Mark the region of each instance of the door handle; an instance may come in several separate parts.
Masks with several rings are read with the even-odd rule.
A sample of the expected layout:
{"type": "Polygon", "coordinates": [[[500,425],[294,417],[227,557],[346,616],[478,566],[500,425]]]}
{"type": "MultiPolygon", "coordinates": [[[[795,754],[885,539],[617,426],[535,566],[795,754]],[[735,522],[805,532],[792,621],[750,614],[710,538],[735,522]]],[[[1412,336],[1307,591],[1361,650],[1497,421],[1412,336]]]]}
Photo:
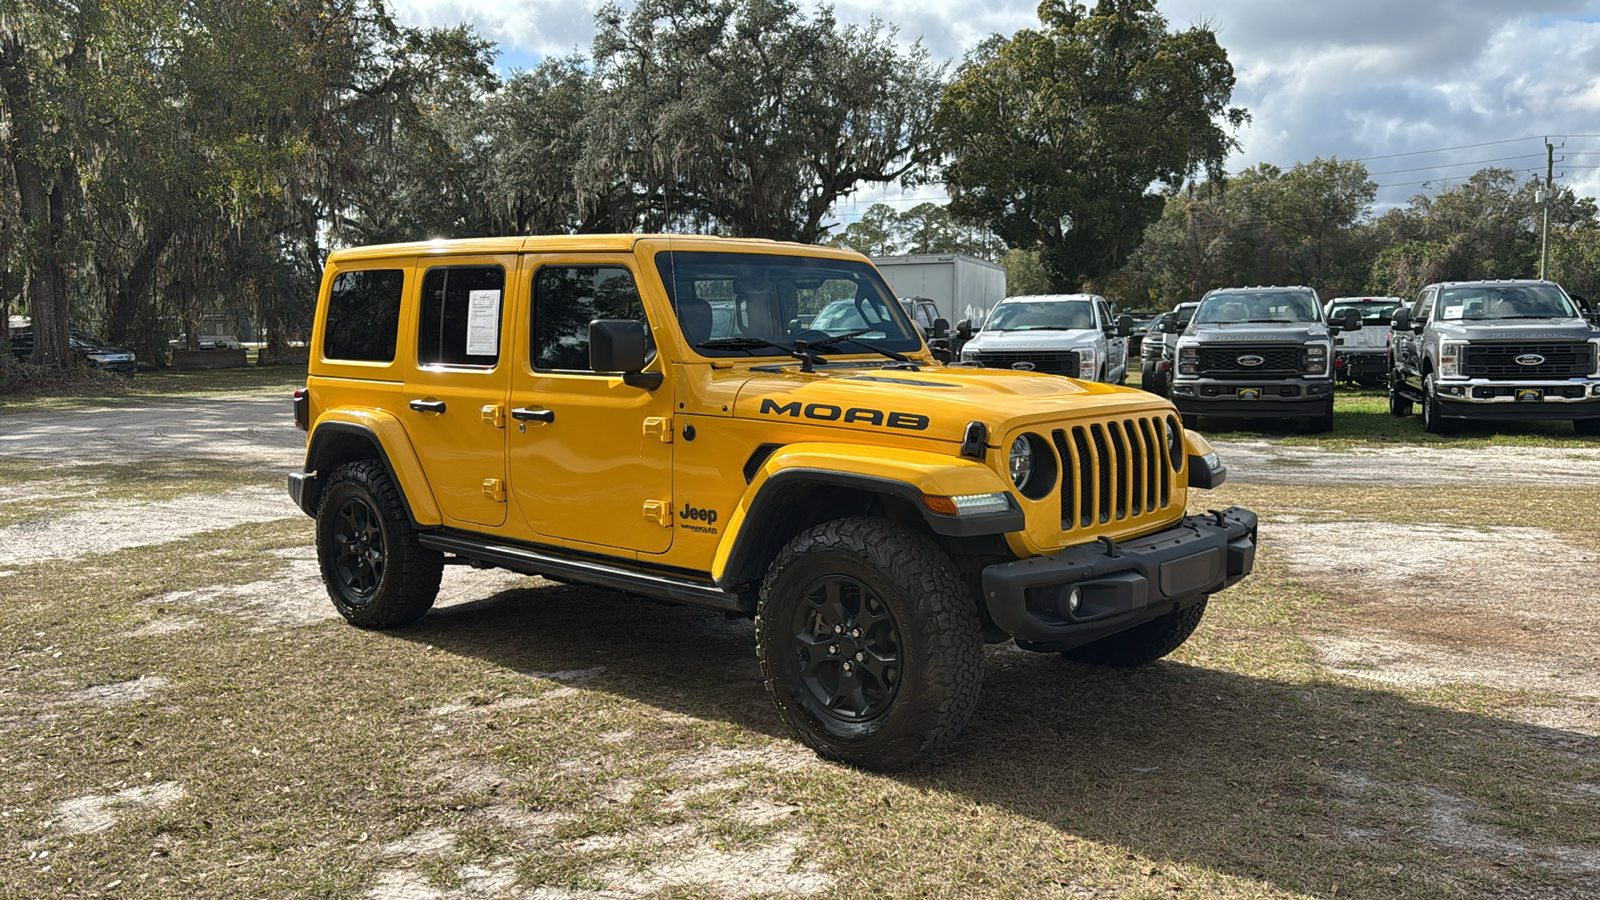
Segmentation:
{"type": "Polygon", "coordinates": [[[408,403],[409,407],[414,410],[427,413],[443,413],[447,410],[445,401],[413,399],[408,403]]]}
{"type": "Polygon", "coordinates": [[[555,417],[554,411],[548,409],[516,408],[511,410],[510,414],[514,420],[525,422],[531,421],[543,423],[552,423],[555,417]]]}

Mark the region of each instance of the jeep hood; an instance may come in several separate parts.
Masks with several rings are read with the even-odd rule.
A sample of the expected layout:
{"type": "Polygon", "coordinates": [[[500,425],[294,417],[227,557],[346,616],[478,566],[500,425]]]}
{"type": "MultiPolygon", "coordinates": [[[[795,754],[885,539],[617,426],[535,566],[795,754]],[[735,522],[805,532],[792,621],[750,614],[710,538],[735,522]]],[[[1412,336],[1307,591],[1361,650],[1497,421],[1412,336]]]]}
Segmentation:
{"type": "Polygon", "coordinates": [[[743,377],[731,415],[750,420],[797,421],[820,427],[868,433],[909,435],[943,441],[960,442],[970,421],[983,421],[993,436],[1013,427],[1088,417],[1171,410],[1170,404],[1144,391],[1026,371],[931,365],[916,370],[873,366],[842,366],[808,375],[794,366],[775,371],[730,371],[718,373],[718,378],[743,377]]]}
{"type": "Polygon", "coordinates": [[[1477,342],[1509,342],[1543,340],[1587,340],[1600,336],[1582,319],[1561,317],[1544,319],[1500,321],[1448,321],[1435,319],[1431,324],[1433,331],[1443,340],[1467,340],[1477,342]]]}
{"type": "Polygon", "coordinates": [[[1325,323],[1311,323],[1273,324],[1191,324],[1181,338],[1206,343],[1257,343],[1288,342],[1301,343],[1312,340],[1320,340],[1329,338],[1329,329],[1325,323]]]}

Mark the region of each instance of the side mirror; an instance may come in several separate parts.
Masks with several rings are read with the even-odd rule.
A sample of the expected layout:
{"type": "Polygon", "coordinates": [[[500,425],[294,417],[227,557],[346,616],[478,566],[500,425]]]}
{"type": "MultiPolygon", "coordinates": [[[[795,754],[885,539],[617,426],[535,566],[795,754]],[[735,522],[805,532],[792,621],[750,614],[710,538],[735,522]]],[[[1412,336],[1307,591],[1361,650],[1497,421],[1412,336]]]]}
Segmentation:
{"type": "Polygon", "coordinates": [[[936,339],[948,338],[950,331],[950,326],[947,320],[943,318],[935,318],[933,322],[932,331],[932,337],[936,339]]]}
{"type": "Polygon", "coordinates": [[[653,390],[665,380],[660,373],[642,373],[647,361],[647,345],[645,324],[637,320],[625,319],[621,320],[593,320],[589,327],[591,371],[607,373],[622,373],[624,383],[653,390]]]}
{"type": "Polygon", "coordinates": [[[963,341],[971,340],[973,333],[973,328],[970,319],[964,319],[959,322],[956,327],[956,334],[959,339],[963,341]]]}
{"type": "Polygon", "coordinates": [[[1412,327],[1411,311],[1407,308],[1402,307],[1395,310],[1391,318],[1391,326],[1394,331],[1401,331],[1408,330],[1412,327]]]}
{"type": "Polygon", "coordinates": [[[1172,318],[1167,318],[1162,320],[1159,327],[1159,331],[1164,334],[1175,334],[1179,332],[1176,320],[1172,318]]]}
{"type": "Polygon", "coordinates": [[[1340,319],[1333,323],[1335,330],[1343,330],[1348,331],[1359,330],[1362,326],[1362,317],[1359,310],[1352,308],[1348,308],[1343,311],[1340,319]]]}
{"type": "Polygon", "coordinates": [[[1128,337],[1133,335],[1135,322],[1130,315],[1124,314],[1117,317],[1116,322],[1116,336],[1121,337],[1128,337]]]}

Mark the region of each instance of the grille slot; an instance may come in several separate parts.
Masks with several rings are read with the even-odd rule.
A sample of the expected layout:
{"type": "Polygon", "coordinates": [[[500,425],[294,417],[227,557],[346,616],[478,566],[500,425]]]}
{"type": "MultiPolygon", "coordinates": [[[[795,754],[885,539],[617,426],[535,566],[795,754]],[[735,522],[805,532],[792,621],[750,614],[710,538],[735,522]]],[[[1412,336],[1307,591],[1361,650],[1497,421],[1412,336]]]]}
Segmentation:
{"type": "Polygon", "coordinates": [[[1011,368],[1016,362],[1028,362],[1034,365],[1033,371],[1075,377],[1079,374],[1079,363],[1077,351],[978,351],[974,358],[990,368],[1011,368]]]}
{"type": "Polygon", "coordinates": [[[1076,471],[1076,475],[1064,471],[1060,496],[1062,529],[1068,531],[1135,519],[1160,512],[1170,506],[1174,471],[1164,446],[1165,420],[1159,417],[1141,417],[1078,425],[1052,431],[1052,440],[1063,465],[1076,471]]]}
{"type": "Polygon", "coordinates": [[[1302,367],[1301,358],[1302,349],[1300,345],[1283,345],[1247,346],[1201,346],[1200,351],[1200,375],[1225,378],[1259,378],[1263,376],[1281,377],[1298,375],[1302,367]],[[1247,366],[1240,363],[1239,357],[1260,356],[1264,362],[1256,366],[1247,366]]]}
{"type": "Polygon", "coordinates": [[[1594,373],[1594,344],[1586,342],[1563,342],[1561,343],[1471,344],[1465,347],[1462,368],[1463,374],[1470,377],[1519,378],[1581,377],[1594,373]],[[1515,359],[1530,354],[1544,357],[1544,362],[1530,366],[1519,365],[1515,359]]]}

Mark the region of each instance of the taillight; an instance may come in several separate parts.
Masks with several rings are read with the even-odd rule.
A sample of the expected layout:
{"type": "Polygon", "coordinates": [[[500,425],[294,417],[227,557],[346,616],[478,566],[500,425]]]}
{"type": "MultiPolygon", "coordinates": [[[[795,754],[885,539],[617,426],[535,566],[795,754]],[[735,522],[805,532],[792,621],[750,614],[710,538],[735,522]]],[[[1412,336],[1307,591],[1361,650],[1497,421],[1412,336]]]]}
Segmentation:
{"type": "Polygon", "coordinates": [[[293,390],[293,412],[295,425],[299,430],[308,431],[310,415],[309,408],[309,392],[307,388],[293,390]]]}

